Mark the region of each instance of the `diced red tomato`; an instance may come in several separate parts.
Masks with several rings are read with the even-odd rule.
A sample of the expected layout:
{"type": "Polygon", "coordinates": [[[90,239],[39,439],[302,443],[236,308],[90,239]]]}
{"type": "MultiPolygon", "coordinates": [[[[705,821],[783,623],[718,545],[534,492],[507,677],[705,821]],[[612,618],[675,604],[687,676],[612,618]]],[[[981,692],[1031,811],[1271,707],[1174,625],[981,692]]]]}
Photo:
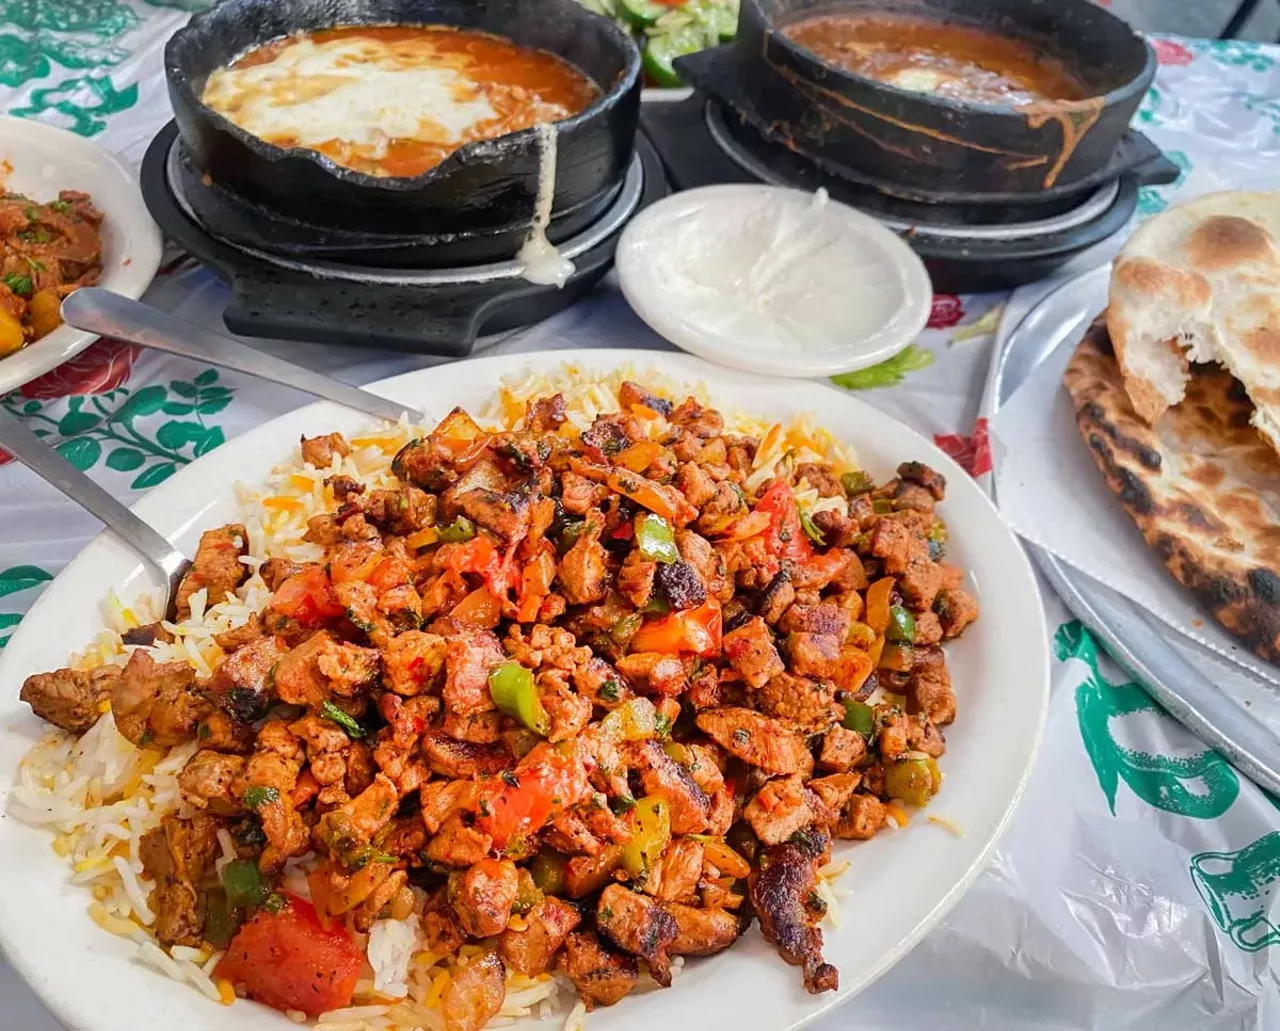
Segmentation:
{"type": "Polygon", "coordinates": [[[474,821],[477,828],[492,837],[496,848],[502,849],[520,839],[526,840],[538,831],[561,810],[578,803],[589,790],[586,769],[574,753],[544,742],[536,746],[521,762],[512,775],[484,782],[481,787],[478,818],[474,821]]]}
{"type": "Polygon", "coordinates": [[[755,511],[769,514],[771,525],[766,537],[770,550],[780,558],[798,561],[810,557],[814,552],[801,524],[797,504],[791,487],[784,480],[777,480],[765,493],[756,504],[755,511]]]}
{"type": "Polygon", "coordinates": [[[345,610],[335,597],[330,580],[320,566],[310,566],[287,578],[273,594],[269,605],[273,610],[306,626],[314,626],[343,615],[345,610]]]}
{"type": "Polygon", "coordinates": [[[720,655],[722,634],[722,616],[719,600],[710,597],[705,603],[695,608],[647,620],[630,640],[628,647],[631,652],[658,652],[668,654],[692,653],[705,657],[720,655]]]}
{"type": "Polygon", "coordinates": [[[400,558],[383,558],[373,569],[367,578],[367,582],[372,586],[379,595],[392,588],[412,582],[412,574],[407,564],[400,558]]]}
{"type": "Polygon", "coordinates": [[[291,894],[285,907],[275,914],[262,909],[236,933],[215,970],[215,976],[244,986],[250,998],[281,1011],[296,1010],[312,1016],[349,1005],[365,959],[345,926],[323,927],[313,905],[291,894]]]}
{"type": "Polygon", "coordinates": [[[489,588],[500,597],[505,597],[517,574],[511,554],[500,552],[490,537],[483,533],[452,548],[445,559],[446,567],[457,574],[473,574],[481,576],[489,588]]]}

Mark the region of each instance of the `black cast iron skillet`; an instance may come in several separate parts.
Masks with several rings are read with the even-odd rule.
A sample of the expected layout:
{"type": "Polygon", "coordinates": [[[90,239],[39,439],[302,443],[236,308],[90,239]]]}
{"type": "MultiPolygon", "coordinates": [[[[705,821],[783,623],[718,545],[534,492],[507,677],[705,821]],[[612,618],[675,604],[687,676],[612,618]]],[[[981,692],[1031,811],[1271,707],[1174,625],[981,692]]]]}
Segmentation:
{"type": "Polygon", "coordinates": [[[541,151],[535,129],[465,145],[434,169],[413,178],[379,178],[348,169],[309,149],[281,149],[249,134],[199,101],[208,75],[257,46],[291,34],[353,24],[436,24],[487,31],[563,57],[594,80],[604,95],[588,109],[557,124],[558,156],[553,218],[595,206],[621,182],[632,153],[641,89],[639,53],[630,37],[609,20],[587,12],[576,0],[227,0],[193,19],[171,38],[164,51],[168,90],[186,152],[201,171],[250,202],[306,225],[371,234],[418,235],[454,239],[475,234],[501,240],[504,246],[519,239],[532,223],[541,151]]]}
{"type": "Polygon", "coordinates": [[[844,0],[742,0],[739,28],[733,47],[754,112],[773,128],[773,136],[791,138],[798,149],[824,161],[912,191],[988,194],[1032,194],[1084,184],[1108,163],[1156,71],[1154,52],[1122,21],[1088,0],[844,0]],[[785,27],[814,14],[871,10],[956,22],[1018,38],[1062,60],[1092,95],[1087,100],[1046,102],[1022,108],[967,103],[903,90],[831,66],[785,36],[785,27]]]}

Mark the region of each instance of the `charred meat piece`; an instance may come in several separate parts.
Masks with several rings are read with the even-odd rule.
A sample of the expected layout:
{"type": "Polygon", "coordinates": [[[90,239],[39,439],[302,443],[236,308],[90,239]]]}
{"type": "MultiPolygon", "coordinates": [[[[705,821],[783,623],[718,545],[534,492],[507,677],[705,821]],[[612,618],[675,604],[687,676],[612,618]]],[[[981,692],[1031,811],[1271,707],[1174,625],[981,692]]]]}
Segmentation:
{"type": "Polygon", "coordinates": [[[159,941],[164,945],[202,946],[205,900],[198,887],[219,852],[216,820],[200,813],[188,820],[171,815],[163,817],[160,826],[144,834],[140,842],[139,853],[146,876],[156,882],[149,901],[156,914],[154,929],[159,941]]]}
{"type": "Polygon", "coordinates": [[[303,435],[300,442],[300,451],[303,462],[311,465],[317,469],[328,469],[336,457],[345,457],[351,454],[351,447],[341,433],[336,432],[309,438],[303,435]]]}
{"type": "Polygon", "coordinates": [[[449,899],[460,926],[470,937],[483,938],[500,934],[507,926],[518,891],[518,877],[515,865],[511,860],[485,858],[470,867],[463,873],[451,875],[449,883],[449,899]]]}
{"type": "Polygon", "coordinates": [[[590,520],[577,540],[561,560],[557,572],[557,578],[567,602],[576,605],[585,605],[603,600],[607,592],[607,555],[599,540],[604,527],[597,519],[590,520]]]}
{"type": "Polygon", "coordinates": [[[48,673],[34,674],[25,679],[20,692],[20,699],[28,704],[36,715],[45,721],[77,735],[86,733],[104,713],[101,704],[108,696],[120,675],[120,668],[112,666],[103,666],[88,670],[62,669],[48,673]]]}
{"type": "Polygon", "coordinates": [[[566,404],[563,394],[558,393],[549,397],[537,399],[529,403],[527,411],[527,426],[530,431],[536,433],[549,433],[558,430],[566,418],[566,404]]]}
{"type": "Polygon", "coordinates": [[[707,592],[704,584],[692,565],[682,559],[668,564],[659,564],[656,573],[657,582],[670,606],[676,610],[683,610],[697,607],[706,601],[707,592]]]}
{"type": "Polygon", "coordinates": [[[749,894],[765,940],[774,945],[787,964],[803,967],[806,990],[814,994],[837,989],[838,973],[834,967],[824,962],[822,955],[823,935],[816,925],[826,911],[815,890],[817,880],[816,863],[828,844],[823,836],[811,832],[798,843],[789,842],[770,846],[761,853],[758,867],[752,871],[749,880],[749,894]]]}
{"type": "Polygon", "coordinates": [[[826,769],[840,772],[849,770],[861,764],[866,755],[866,742],[861,733],[836,725],[825,733],[818,761],[819,765],[826,769]]]}
{"type": "Polygon", "coordinates": [[[977,602],[961,587],[945,587],[937,593],[933,603],[933,608],[941,624],[943,637],[949,639],[959,636],[969,625],[977,619],[979,612],[977,602]]]}
{"type": "Polygon", "coordinates": [[[267,722],[259,732],[256,747],[234,784],[233,791],[247,809],[258,814],[267,843],[259,861],[260,868],[267,873],[278,871],[290,857],[305,852],[309,844],[309,834],[292,800],[303,758],[303,751],[297,739],[281,720],[267,722]]]}
{"type": "Polygon", "coordinates": [[[784,569],[777,574],[760,593],[757,611],[761,618],[770,625],[777,624],[787,610],[791,607],[795,597],[795,587],[791,584],[789,572],[784,569]]]}
{"type": "MultiPolygon", "coordinates": [[[[121,639],[124,645],[150,647],[158,642],[165,643],[171,643],[174,639],[172,633],[165,629],[160,621],[130,628],[123,633],[121,639]]],[[[227,646],[223,644],[221,639],[227,635],[215,635],[215,642],[228,651],[227,646]]],[[[256,614],[250,621],[256,622],[256,614]]]]}
{"type": "Polygon", "coordinates": [[[552,895],[547,895],[524,917],[524,927],[520,930],[509,928],[503,931],[499,940],[499,951],[509,967],[526,976],[536,977],[550,970],[556,953],[569,935],[582,921],[582,916],[574,906],[552,895]]]}
{"type": "Polygon", "coordinates": [[[618,392],[619,403],[624,410],[629,410],[637,405],[641,405],[663,416],[669,416],[672,411],[672,406],[671,402],[652,393],[634,382],[624,381],[621,385],[618,392]]]}
{"type": "Polygon", "coordinates": [[[775,845],[785,841],[798,831],[813,823],[815,814],[807,802],[804,783],[798,775],[770,780],[760,789],[743,810],[743,818],[751,827],[761,842],[767,845],[775,845]]]}
{"type": "Polygon", "coordinates": [[[521,541],[528,535],[531,523],[531,510],[528,495],[518,492],[502,492],[480,487],[469,491],[457,498],[457,505],[465,515],[477,524],[486,528],[509,544],[521,541]]]}
{"type": "Polygon", "coordinates": [[[372,491],[364,505],[364,513],[367,520],[384,532],[407,535],[435,523],[437,499],[414,486],[407,484],[393,490],[382,489],[372,491]]]}
{"type": "Polygon", "coordinates": [[[854,794],[848,802],[848,809],[835,828],[836,837],[843,839],[866,840],[875,836],[884,827],[887,817],[887,811],[885,805],[870,794],[854,794]]]}
{"type": "Polygon", "coordinates": [[[219,603],[234,595],[235,588],[248,577],[248,568],[239,560],[247,551],[247,532],[242,524],[231,524],[202,534],[190,569],[180,582],[176,595],[177,618],[182,621],[191,615],[190,599],[192,595],[201,590],[206,590],[206,607],[219,603]]]}
{"type": "Polygon", "coordinates": [[[408,630],[390,639],[382,652],[383,682],[388,689],[401,696],[410,697],[418,694],[430,687],[444,667],[447,650],[446,639],[438,635],[416,630],[408,630]]]}
{"type": "Polygon", "coordinates": [[[869,548],[872,555],[883,560],[885,573],[898,578],[898,586],[911,609],[926,610],[932,607],[942,582],[943,574],[939,566],[931,560],[927,539],[917,526],[896,516],[886,516],[877,520],[870,531],[869,548]]]}
{"type": "Polygon", "coordinates": [[[232,816],[243,812],[243,800],[233,790],[236,779],[242,774],[246,762],[245,758],[204,749],[192,756],[178,776],[178,785],[183,800],[191,809],[206,810],[219,816],[232,816]]]}
{"type": "Polygon", "coordinates": [[[617,669],[636,690],[644,693],[674,697],[684,690],[688,682],[686,666],[678,657],[658,652],[637,652],[625,656],[617,661],[617,669]]]}
{"type": "Polygon", "coordinates": [[[720,952],[732,945],[746,928],[747,922],[727,910],[718,908],[701,908],[670,902],[666,907],[676,924],[677,933],[668,950],[671,955],[707,956],[720,952]]]}
{"type": "Polygon", "coordinates": [[[768,773],[808,775],[812,771],[813,760],[803,736],[787,722],[762,715],[750,709],[737,707],[724,707],[700,712],[696,720],[698,727],[726,751],[747,763],[768,773]]]}
{"type": "Polygon", "coordinates": [[[510,767],[513,763],[511,756],[498,745],[483,745],[457,740],[442,732],[428,731],[422,738],[422,752],[431,770],[439,775],[452,778],[471,778],[483,775],[495,775],[510,767]]]}
{"type": "Polygon", "coordinates": [[[121,676],[112,682],[111,705],[118,731],[137,746],[153,744],[163,748],[172,747],[194,736],[199,721],[211,708],[194,690],[195,671],[185,662],[156,663],[148,652],[138,649],[131,656],[121,676]]]}
{"type": "Polygon", "coordinates": [[[669,987],[671,980],[670,957],[667,951],[677,934],[677,925],[662,903],[617,884],[610,884],[601,894],[596,910],[597,928],[623,950],[644,959],[654,980],[664,987],[669,987]]]}
{"type": "Polygon", "coordinates": [[[785,671],[765,621],[758,616],[750,619],[740,627],[724,635],[723,640],[724,654],[750,688],[763,687],[772,677],[785,671]]]}
{"type": "Polygon", "coordinates": [[[505,661],[506,657],[497,638],[490,631],[456,620],[441,620],[432,626],[436,632],[446,636],[445,666],[446,676],[442,694],[446,708],[458,715],[467,715],[495,708],[488,688],[488,676],[493,667],[505,661]]]}
{"type": "Polygon", "coordinates": [[[587,1010],[615,1004],[628,994],[637,984],[639,974],[637,961],[633,957],[603,945],[593,932],[575,932],[569,934],[558,962],[558,967],[573,983],[587,1010]]]}
{"type": "Polygon", "coordinates": [[[264,636],[239,648],[226,658],[215,672],[213,687],[221,705],[229,712],[244,721],[255,720],[265,713],[275,695],[272,672],[287,650],[275,636],[264,636]]]}
{"type": "Polygon", "coordinates": [[[899,465],[896,472],[901,479],[918,484],[927,490],[936,502],[944,499],[946,483],[944,476],[922,463],[910,460],[899,465]]]}
{"type": "Polygon", "coordinates": [[[645,793],[665,798],[669,802],[671,829],[674,834],[702,833],[706,829],[711,802],[689,770],[670,756],[656,739],[634,743],[633,748],[633,764],[639,768],[645,793]]]}
{"type": "Polygon", "coordinates": [[[842,711],[833,703],[835,688],[830,681],[812,679],[783,672],[773,677],[763,687],[751,692],[751,699],[756,708],[767,715],[787,719],[815,730],[828,726],[842,717],[842,711]]]}
{"type": "Polygon", "coordinates": [[[658,563],[644,558],[638,548],[628,554],[618,573],[616,586],[619,594],[638,609],[647,605],[653,595],[656,575],[658,571],[658,563]]]}

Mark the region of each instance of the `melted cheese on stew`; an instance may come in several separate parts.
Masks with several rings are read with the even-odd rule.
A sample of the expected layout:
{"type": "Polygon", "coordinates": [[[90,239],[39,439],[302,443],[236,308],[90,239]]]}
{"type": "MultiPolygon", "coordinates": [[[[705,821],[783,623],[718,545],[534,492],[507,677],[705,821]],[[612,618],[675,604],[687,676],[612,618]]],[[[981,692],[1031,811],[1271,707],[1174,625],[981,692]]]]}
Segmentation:
{"type": "Polygon", "coordinates": [[[342,166],[377,176],[415,176],[432,169],[463,144],[566,118],[585,110],[600,94],[592,81],[559,57],[487,33],[436,26],[350,26],[282,39],[254,50],[210,75],[201,97],[204,103],[253,135],[280,147],[303,147],[323,153],[342,166]]]}
{"type": "Polygon", "coordinates": [[[999,105],[1025,105],[1037,102],[1084,99],[1086,91],[1057,59],[1042,54],[1029,44],[982,29],[909,16],[845,13],[809,17],[784,29],[785,35],[829,64],[902,89],[957,100],[999,105]]]}

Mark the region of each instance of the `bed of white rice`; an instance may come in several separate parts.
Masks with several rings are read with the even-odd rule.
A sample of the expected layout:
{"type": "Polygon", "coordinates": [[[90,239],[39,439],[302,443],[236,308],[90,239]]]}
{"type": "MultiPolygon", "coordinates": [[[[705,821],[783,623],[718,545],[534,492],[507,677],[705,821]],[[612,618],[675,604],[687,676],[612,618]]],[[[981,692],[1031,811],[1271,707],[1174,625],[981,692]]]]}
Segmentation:
{"type": "MultiPolygon", "coordinates": [[[[53,731],[25,756],[7,809],[12,816],[51,831],[53,851],[69,863],[71,880],[89,893],[88,916],[104,930],[135,942],[137,960],[227,1006],[236,1000],[231,984],[212,978],[221,953],[182,947],[161,948],[150,930],[155,918],[148,902],[153,883],[145,878],[139,853],[140,839],[169,813],[183,813],[176,777],[198,746],[194,741],[167,751],[136,747],[118,733],[108,705],[96,725],[79,739],[53,731]]],[[[187,661],[201,677],[208,677],[224,657],[213,636],[241,625],[264,608],[270,593],[257,571],[267,559],[278,557],[296,561],[319,560],[323,549],[303,540],[309,518],[337,508],[325,478],[341,473],[375,488],[394,484],[390,461],[405,443],[426,431],[403,419],[350,438],[352,453],[322,470],[303,464],[297,451],[259,486],[234,485],[248,539],[246,565],[252,573],[232,599],[208,607],[202,591],[191,598],[192,616],[178,624],[164,623],[175,639],[149,648],[157,661],[187,661]]],[[[380,919],[362,943],[369,963],[350,1007],[326,1013],[314,1024],[318,1031],[444,1031],[438,1003],[451,977],[481,950],[467,945],[458,957],[440,960],[421,950],[417,912],[402,920],[380,919]]],[[[568,363],[552,373],[528,373],[504,379],[495,398],[477,416],[482,425],[496,429],[520,428],[528,400],[562,391],[568,402],[568,431],[586,429],[597,415],[618,410],[617,388],[628,379],[676,402],[688,394],[710,404],[705,390],[626,366],[605,374],[568,363]]],[[[748,484],[752,489],[770,479],[782,463],[827,460],[840,472],[858,468],[853,451],[802,416],[786,426],[723,410],[728,430],[762,440],[748,484]]],[[[581,1028],[586,1013],[568,981],[554,974],[532,978],[509,971],[505,1004],[490,1026],[563,1014],[565,1031],[581,1028]]],[[[71,663],[82,668],[128,660],[122,633],[157,618],[157,598],[141,596],[126,603],[110,591],[104,603],[105,630],[71,663]]],[[[317,858],[310,854],[291,860],[284,873],[285,889],[308,898],[306,872],[317,858]]],[[[823,869],[819,887],[832,921],[837,921],[837,893],[830,884],[849,864],[836,862],[823,869]]],[[[808,513],[843,505],[842,499],[821,499],[803,484],[796,497],[808,513]]],[[[223,830],[217,871],[234,857],[234,843],[223,830]]],[[[667,430],[660,415],[650,424],[653,437],[667,430]]]]}

